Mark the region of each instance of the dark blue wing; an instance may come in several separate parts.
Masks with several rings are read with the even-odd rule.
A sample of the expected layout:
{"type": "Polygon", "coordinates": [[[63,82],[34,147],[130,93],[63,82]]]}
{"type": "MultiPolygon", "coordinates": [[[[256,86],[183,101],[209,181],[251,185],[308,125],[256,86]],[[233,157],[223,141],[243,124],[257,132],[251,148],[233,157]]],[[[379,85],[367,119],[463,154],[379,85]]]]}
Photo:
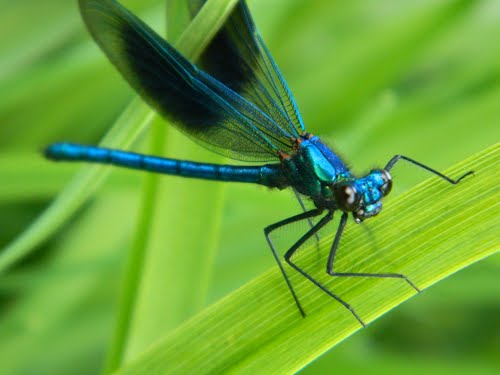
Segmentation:
{"type": "Polygon", "coordinates": [[[290,153],[292,149],[291,138],[297,136],[273,118],[272,113],[267,113],[219,81],[195,67],[149,27],[114,0],[79,0],[81,13],[93,37],[110,60],[134,89],[141,95],[143,99],[165,117],[172,120],[176,127],[209,149],[234,159],[252,161],[264,161],[276,159],[278,150],[290,153]]]}
{"type": "MultiPolygon", "coordinates": [[[[200,63],[204,70],[218,80],[251,102],[270,117],[284,129],[297,137],[305,131],[303,122],[291,92],[271,55],[265,45],[257,30],[245,1],[240,0],[224,25],[201,56],[200,63]]],[[[191,13],[195,15],[207,0],[189,0],[191,13]]]]}

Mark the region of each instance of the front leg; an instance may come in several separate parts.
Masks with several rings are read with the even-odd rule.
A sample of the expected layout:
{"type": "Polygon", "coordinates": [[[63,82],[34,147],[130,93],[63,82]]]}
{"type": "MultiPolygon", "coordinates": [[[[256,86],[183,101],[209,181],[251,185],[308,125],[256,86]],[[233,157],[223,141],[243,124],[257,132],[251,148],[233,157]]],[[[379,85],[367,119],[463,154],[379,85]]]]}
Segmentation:
{"type": "Polygon", "coordinates": [[[348,217],[348,213],[343,213],[341,220],[338,227],[334,241],[331,248],[328,260],[327,267],[327,273],[332,276],[341,277],[357,277],[380,278],[398,278],[403,279],[414,289],[418,292],[422,291],[408,278],[408,277],[402,274],[392,273],[364,273],[342,272],[334,272],[334,264],[335,258],[342,234],[345,228],[348,217]]]}
{"type": "Polygon", "coordinates": [[[387,164],[384,169],[389,172],[400,159],[405,160],[425,170],[434,174],[448,182],[452,184],[458,184],[461,180],[470,175],[472,175],[475,173],[473,171],[469,171],[457,179],[453,179],[443,174],[438,171],[423,164],[415,160],[410,158],[403,155],[395,155],[387,164]]]}

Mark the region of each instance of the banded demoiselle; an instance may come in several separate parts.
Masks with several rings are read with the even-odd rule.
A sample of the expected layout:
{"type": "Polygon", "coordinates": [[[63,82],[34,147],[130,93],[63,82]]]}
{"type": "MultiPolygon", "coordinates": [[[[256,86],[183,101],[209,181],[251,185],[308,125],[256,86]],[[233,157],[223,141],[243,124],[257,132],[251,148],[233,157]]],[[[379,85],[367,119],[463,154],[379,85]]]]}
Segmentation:
{"type": "MultiPolygon", "coordinates": [[[[253,166],[220,165],[164,158],[105,148],[67,143],[55,143],[47,148],[46,156],[54,160],[83,161],[116,165],[128,168],[201,179],[259,184],[278,189],[290,188],[294,190],[304,212],[267,226],[264,230],[266,238],[300,313],[306,316],[271,238],[271,232],[295,222],[306,220],[311,228],[286,251],[284,258],[287,264],[348,309],[361,324],[366,324],[348,303],[328,289],[292,260],[293,255],[307,240],[317,236],[318,231],[333,219],[334,212],[338,211],[342,213],[326,266],[326,272],[334,277],[400,278],[419,293],[419,288],[405,275],[397,273],[370,273],[336,272],[334,268],[339,242],[350,214],[357,224],[376,215],[382,210],[382,199],[391,192],[392,182],[390,171],[398,161],[404,160],[433,174],[454,185],[473,172],[468,172],[455,180],[421,163],[402,155],[395,155],[383,169],[374,169],[362,177],[354,176],[338,155],[317,137],[307,132],[293,97],[273,58],[260,37],[244,1],[240,0],[225,23],[200,58],[200,69],[191,63],[149,27],[115,0],[79,0],[81,14],[93,38],[122,75],[147,103],[181,131],[208,149],[230,158],[243,161],[273,163],[253,166]],[[307,211],[303,198],[309,199],[315,206],[307,211]],[[315,224],[311,219],[323,215],[315,224]]],[[[205,0],[191,0],[189,4],[193,13],[199,10],[205,0]]]]}

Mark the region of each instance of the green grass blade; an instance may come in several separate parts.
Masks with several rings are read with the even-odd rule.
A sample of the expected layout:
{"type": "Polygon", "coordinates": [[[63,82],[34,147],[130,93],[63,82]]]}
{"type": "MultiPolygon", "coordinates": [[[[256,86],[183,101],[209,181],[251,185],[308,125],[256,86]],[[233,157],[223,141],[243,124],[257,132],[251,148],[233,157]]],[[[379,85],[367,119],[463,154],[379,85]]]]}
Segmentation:
{"type": "MultiPolygon", "coordinates": [[[[92,165],[83,167],[79,174],[74,178],[68,186],[40,216],[20,235],[10,244],[0,252],[0,273],[11,265],[28,254],[39,244],[51,236],[85,201],[96,189],[108,173],[109,167],[92,165]]],[[[179,40],[178,49],[189,58],[197,57],[226,18],[235,4],[235,0],[229,0],[224,2],[210,1],[179,40]]],[[[115,148],[127,148],[147,126],[153,117],[152,111],[140,100],[136,100],[128,107],[103,139],[100,145],[115,148]]]]}
{"type": "MultiPolygon", "coordinates": [[[[30,152],[2,152],[0,155],[0,174],[2,177],[2,184],[0,184],[0,204],[4,204],[49,199],[59,193],[75,175],[76,165],[68,163],[64,164],[53,163],[49,164],[39,155],[34,155],[30,152]]],[[[117,171],[115,171],[104,188],[110,190],[118,190],[125,187],[129,188],[137,186],[139,179],[139,173],[134,180],[123,170],[117,171]]]]}
{"type": "MultiPolygon", "coordinates": [[[[119,303],[118,304],[118,311],[112,341],[106,362],[104,373],[110,373],[117,369],[122,362],[127,341],[129,337],[131,321],[142,273],[143,273],[144,261],[149,234],[148,229],[151,224],[153,218],[155,199],[157,194],[158,186],[157,176],[152,174],[145,177],[141,202],[138,218],[139,225],[136,230],[134,240],[128,253],[127,258],[119,303]]],[[[152,130],[150,150],[154,154],[162,154],[154,151],[162,151],[165,131],[153,126],[152,130]]]]}
{"type": "MultiPolygon", "coordinates": [[[[106,367],[106,373],[112,372],[122,364],[126,355],[132,357],[203,307],[206,297],[209,275],[212,268],[217,236],[219,230],[223,185],[206,182],[194,183],[180,179],[169,179],[159,175],[150,175],[146,177],[138,223],[134,241],[128,257],[121,299],[119,305],[117,323],[106,367]],[[175,224],[184,219],[186,223],[180,231],[175,224]],[[203,194],[198,194],[201,185],[203,194]]],[[[178,39],[176,35],[181,28],[182,20],[176,8],[182,5],[182,1],[169,1],[170,10],[177,11],[167,15],[167,25],[171,33],[170,40],[180,39],[176,44],[187,57],[196,58],[230,13],[236,1],[225,2],[209,1],[178,39]]],[[[155,122],[152,127],[149,153],[159,155],[169,151],[170,155],[180,155],[184,158],[195,159],[204,152],[196,144],[179,146],[180,136],[167,130],[166,124],[155,122]]]]}
{"type": "MultiPolygon", "coordinates": [[[[105,166],[89,165],[82,168],[65,189],[41,215],[20,235],[10,244],[0,252],[0,272],[30,253],[34,248],[53,234],[86,200],[95,190],[111,170],[105,166]]],[[[138,100],[134,100],[112,127],[100,144],[104,146],[118,148],[125,148],[130,145],[147,126],[153,117],[151,110],[138,100]]]]}
{"type": "MultiPolygon", "coordinates": [[[[308,314],[306,319],[300,318],[278,271],[274,268],[205,310],[158,343],[121,370],[119,374],[174,374],[185,373],[208,374],[236,373],[241,374],[272,373],[286,374],[295,372],[361,328],[359,324],[347,310],[301,278],[292,278],[308,314]]],[[[383,260],[392,262],[386,266],[392,271],[407,274],[420,288],[426,288],[449,275],[498,251],[498,201],[497,168],[500,158],[500,148],[497,144],[445,171],[452,176],[458,176],[467,171],[474,170],[476,174],[456,186],[447,185],[437,178],[430,179],[390,201],[381,217],[372,220],[377,249],[367,243],[361,226],[349,226],[341,248],[349,250],[344,258],[339,256],[338,271],[346,267],[357,270],[365,266],[372,270],[384,268],[383,260]]],[[[333,284],[337,293],[350,302],[367,322],[371,322],[415,294],[402,280],[361,279],[337,280],[333,284]]],[[[314,256],[312,268],[322,273],[325,264],[314,256]]],[[[321,241],[323,256],[332,236],[321,241]]]]}
{"type": "Polygon", "coordinates": [[[196,60],[223,24],[236,4],[238,0],[229,0],[223,1],[209,0],[198,13],[193,21],[189,26],[189,29],[180,36],[177,45],[183,54],[193,60],[196,60]]]}

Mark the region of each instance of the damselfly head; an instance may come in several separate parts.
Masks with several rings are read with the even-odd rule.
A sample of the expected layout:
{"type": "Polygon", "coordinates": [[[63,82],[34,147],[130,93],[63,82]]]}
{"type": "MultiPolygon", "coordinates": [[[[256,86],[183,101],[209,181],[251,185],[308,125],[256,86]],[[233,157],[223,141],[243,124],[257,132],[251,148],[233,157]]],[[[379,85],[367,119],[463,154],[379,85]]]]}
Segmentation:
{"type": "Polygon", "coordinates": [[[382,209],[382,198],[390,193],[392,186],[392,179],[390,174],[384,170],[372,170],[367,176],[345,183],[338,184],[335,189],[336,199],[340,209],[346,212],[352,212],[356,223],[360,223],[366,219],[377,215],[382,209]]]}

